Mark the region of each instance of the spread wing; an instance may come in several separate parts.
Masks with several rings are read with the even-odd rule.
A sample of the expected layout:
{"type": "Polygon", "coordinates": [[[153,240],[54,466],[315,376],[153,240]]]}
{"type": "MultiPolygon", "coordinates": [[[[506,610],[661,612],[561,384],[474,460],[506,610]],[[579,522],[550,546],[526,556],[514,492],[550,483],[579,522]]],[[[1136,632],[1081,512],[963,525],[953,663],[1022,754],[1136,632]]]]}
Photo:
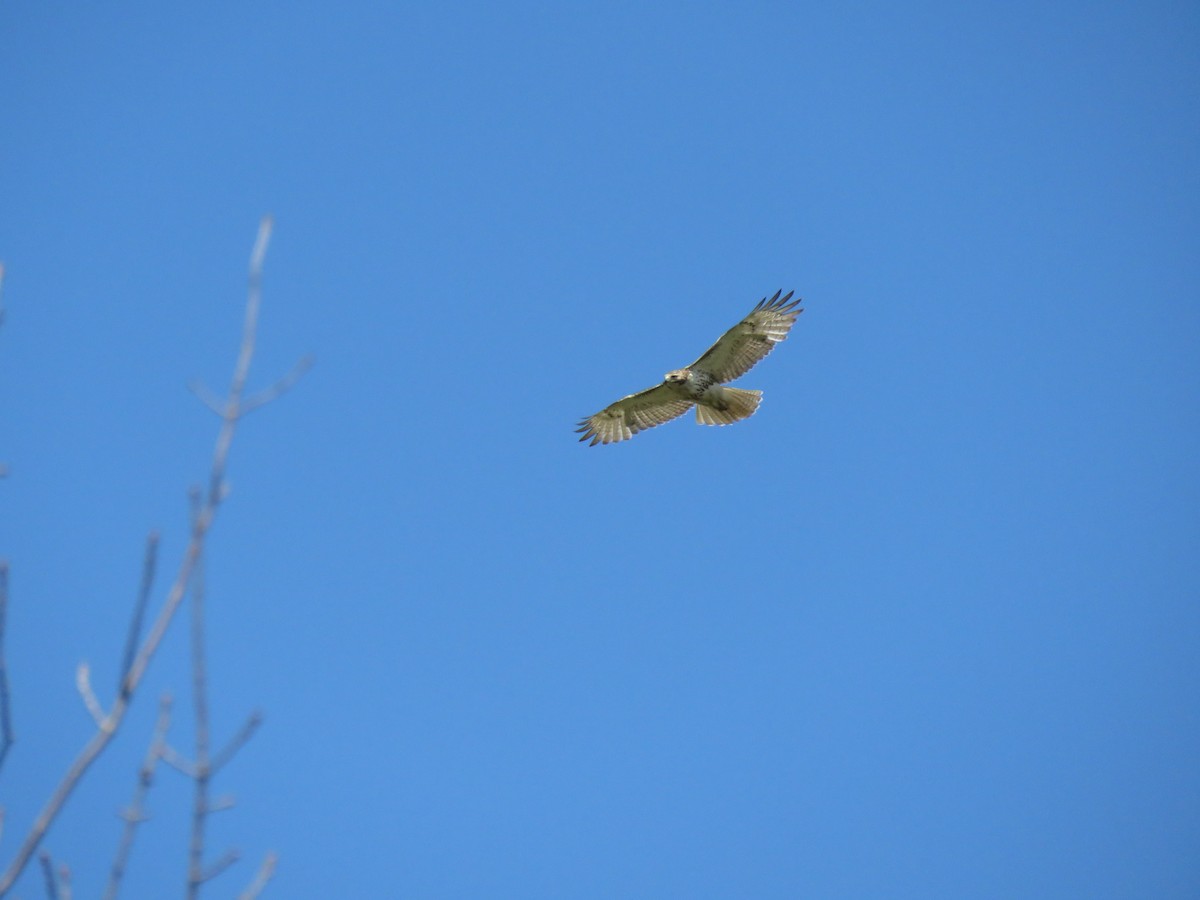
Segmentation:
{"type": "Polygon", "coordinates": [[[661,424],[676,418],[684,413],[693,405],[691,401],[680,397],[671,387],[664,383],[643,391],[623,397],[600,412],[582,420],[575,432],[583,434],[579,441],[591,440],[591,447],[599,443],[608,444],[628,439],[638,432],[661,424]]]}
{"type": "Polygon", "coordinates": [[[784,340],[803,309],[798,308],[801,299],[791,300],[794,292],[789,292],[785,297],[780,290],[771,298],[761,300],[745,318],[722,336],[711,348],[689,367],[711,373],[721,383],[731,381],[743,375],[768,354],[776,344],[784,340]]]}

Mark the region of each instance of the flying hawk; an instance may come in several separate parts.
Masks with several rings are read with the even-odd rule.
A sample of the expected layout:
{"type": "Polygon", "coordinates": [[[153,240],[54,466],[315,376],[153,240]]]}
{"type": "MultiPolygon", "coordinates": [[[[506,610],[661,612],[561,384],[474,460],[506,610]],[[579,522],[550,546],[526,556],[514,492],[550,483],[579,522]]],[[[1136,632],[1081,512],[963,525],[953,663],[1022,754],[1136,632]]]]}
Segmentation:
{"type": "Polygon", "coordinates": [[[753,415],[761,401],[762,392],[722,386],[746,373],[785,338],[801,312],[800,299],[792,301],[793,291],[782,297],[780,290],[771,298],[761,300],[745,318],[722,336],[712,347],[690,366],[667,373],[662,384],[623,398],[579,423],[580,441],[590,440],[590,446],[620,442],[641,431],[677,418],[695,404],[698,424],[727,425],[753,415]]]}

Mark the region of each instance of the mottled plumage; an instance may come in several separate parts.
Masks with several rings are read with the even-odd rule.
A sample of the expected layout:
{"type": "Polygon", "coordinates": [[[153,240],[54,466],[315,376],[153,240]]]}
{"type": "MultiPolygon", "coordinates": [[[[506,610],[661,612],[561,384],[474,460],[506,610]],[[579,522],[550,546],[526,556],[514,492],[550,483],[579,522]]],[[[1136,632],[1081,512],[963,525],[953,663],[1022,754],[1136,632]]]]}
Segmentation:
{"type": "Polygon", "coordinates": [[[704,354],[690,366],[667,373],[664,383],[625,397],[579,423],[580,442],[590,440],[590,445],[613,443],[628,439],[638,432],[677,418],[695,404],[698,424],[725,425],[747,418],[755,412],[761,400],[761,392],[721,386],[746,373],[785,338],[801,312],[800,299],[792,301],[793,291],[782,297],[780,290],[774,297],[760,301],[744,319],[728,331],[704,354]]]}

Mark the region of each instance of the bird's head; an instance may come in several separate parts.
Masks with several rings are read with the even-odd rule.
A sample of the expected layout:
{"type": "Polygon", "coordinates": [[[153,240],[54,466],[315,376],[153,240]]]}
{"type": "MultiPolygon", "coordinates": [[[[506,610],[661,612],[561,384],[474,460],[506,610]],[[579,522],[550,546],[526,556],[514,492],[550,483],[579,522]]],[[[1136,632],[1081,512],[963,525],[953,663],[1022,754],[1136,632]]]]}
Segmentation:
{"type": "Polygon", "coordinates": [[[679,369],[667,373],[664,377],[667,383],[682,384],[687,382],[690,377],[690,372],[686,369],[679,369]]]}

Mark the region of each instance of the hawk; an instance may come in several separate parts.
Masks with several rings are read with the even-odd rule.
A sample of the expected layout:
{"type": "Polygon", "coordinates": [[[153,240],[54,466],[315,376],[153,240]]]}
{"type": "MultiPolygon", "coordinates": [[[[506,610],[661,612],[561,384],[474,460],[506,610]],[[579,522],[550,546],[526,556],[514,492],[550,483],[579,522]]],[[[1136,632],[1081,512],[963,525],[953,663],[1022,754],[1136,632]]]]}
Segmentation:
{"type": "Polygon", "coordinates": [[[677,418],[695,404],[697,423],[705,425],[726,425],[748,418],[757,410],[763,392],[722,386],[744,374],[771,352],[776,344],[784,340],[803,309],[798,307],[802,299],[791,300],[794,291],[782,296],[781,290],[771,298],[761,300],[744,319],[724,334],[712,347],[690,366],[667,373],[662,384],[622,398],[599,412],[582,420],[576,430],[592,446],[623,441],[644,430],[677,418]]]}

